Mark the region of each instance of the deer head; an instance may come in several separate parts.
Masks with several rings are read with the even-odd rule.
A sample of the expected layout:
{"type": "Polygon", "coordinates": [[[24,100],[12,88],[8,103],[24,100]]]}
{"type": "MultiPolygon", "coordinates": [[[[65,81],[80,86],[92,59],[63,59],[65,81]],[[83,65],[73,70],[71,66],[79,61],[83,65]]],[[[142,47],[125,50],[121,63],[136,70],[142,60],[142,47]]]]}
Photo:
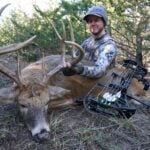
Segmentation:
{"type": "MultiPolygon", "coordinates": [[[[73,60],[71,63],[74,64],[78,63],[83,57],[84,55],[84,51],[81,46],[76,43],[73,41],[66,41],[65,36],[61,37],[52,22],[50,22],[56,33],[60,41],[62,49],[62,62],[52,70],[48,70],[45,65],[46,58],[43,57],[40,61],[31,64],[25,68],[20,72],[19,69],[19,60],[18,63],[18,68],[16,73],[12,71],[6,67],[4,65],[0,64],[0,72],[1,72],[7,76],[15,82],[15,84],[10,87],[0,89],[0,100],[3,101],[8,101],[17,100],[20,110],[22,116],[28,128],[31,132],[36,141],[42,141],[48,139],[50,130],[47,118],[47,110],[49,101],[54,98],[52,93],[58,93],[57,96],[60,97],[69,90],[65,90],[59,87],[55,87],[51,86],[48,85],[48,81],[56,74],[61,70],[61,65],[65,60],[65,44],[69,44],[74,46],[78,49],[80,50],[80,56],[73,60]]],[[[32,42],[35,37],[35,36],[32,37],[24,42],[3,47],[0,50],[0,55],[7,53],[10,53],[26,46],[32,42]]],[[[65,34],[65,29],[63,24],[64,36],[65,34]]]]}

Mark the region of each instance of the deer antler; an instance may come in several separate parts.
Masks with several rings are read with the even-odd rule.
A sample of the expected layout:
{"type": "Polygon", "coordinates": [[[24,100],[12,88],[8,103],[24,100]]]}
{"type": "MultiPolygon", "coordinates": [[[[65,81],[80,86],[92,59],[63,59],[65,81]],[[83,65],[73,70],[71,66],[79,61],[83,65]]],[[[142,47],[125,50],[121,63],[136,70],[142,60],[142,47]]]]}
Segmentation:
{"type": "MultiPolygon", "coordinates": [[[[70,33],[71,39],[74,43],[75,42],[74,33],[74,32],[71,21],[70,22],[70,17],[67,16],[66,18],[67,18],[69,25],[70,29],[70,33]]],[[[75,52],[75,46],[73,44],[72,49],[72,58],[75,58],[76,57],[75,52]]]]}
{"type": "MultiPolygon", "coordinates": [[[[58,32],[55,26],[51,20],[50,23],[52,26],[55,32],[61,43],[62,51],[62,61],[65,60],[65,44],[68,44],[74,46],[80,51],[80,55],[75,59],[70,62],[72,66],[73,65],[74,65],[81,61],[84,56],[84,49],[78,44],[74,42],[74,37],[72,28],[71,31],[70,30],[72,37],[71,35],[72,40],[71,38],[72,41],[66,41],[64,36],[63,38],[62,38],[58,32]]],[[[48,80],[54,75],[59,72],[62,68],[61,64],[59,65],[52,70],[47,74],[47,78],[46,78],[45,82],[46,84],[48,80]]],[[[64,34],[65,36],[65,30],[64,32],[63,30],[64,34]]],[[[64,28],[62,29],[64,30],[64,28]]]]}
{"type": "MultiPolygon", "coordinates": [[[[61,37],[56,28],[52,21],[50,21],[50,25],[51,24],[53,28],[61,43],[65,44],[63,45],[68,44],[74,46],[80,51],[80,55],[75,59],[71,61],[71,64],[74,65],[81,61],[84,56],[84,52],[85,53],[83,48],[78,44],[75,42],[74,35],[72,27],[71,22],[69,24],[71,25],[69,25],[71,29],[70,28],[71,36],[71,41],[67,41],[63,38],[61,37]]],[[[65,54],[65,49],[62,48],[62,52],[63,50],[62,54],[65,54]]],[[[64,30],[63,32],[65,32],[64,30]]]]}
{"type": "Polygon", "coordinates": [[[22,48],[30,44],[31,42],[32,44],[32,41],[37,37],[35,36],[32,37],[25,41],[20,43],[8,45],[0,48],[0,55],[12,52],[22,48]]]}
{"type": "Polygon", "coordinates": [[[2,13],[6,7],[10,5],[10,3],[9,3],[5,5],[0,9],[0,17],[2,13]]]}
{"type": "MultiPolygon", "coordinates": [[[[0,48],[0,55],[7,53],[9,53],[15,51],[24,47],[30,44],[36,36],[34,36],[24,42],[16,44],[9,45],[4,47],[0,48]]],[[[19,87],[21,86],[21,82],[20,79],[17,74],[12,71],[1,64],[0,65],[0,72],[4,73],[4,74],[16,82],[19,87]]]]}
{"type": "MultiPolygon", "coordinates": [[[[22,48],[28,45],[34,40],[36,36],[34,36],[25,41],[17,44],[13,44],[6,46],[5,46],[1,48],[0,49],[0,55],[12,52],[22,48]]],[[[20,75],[12,71],[6,67],[1,64],[0,65],[0,72],[1,72],[10,78],[14,81],[15,81],[18,86],[21,87],[22,83],[21,85],[21,81],[19,76],[20,75]]],[[[7,4],[1,8],[0,11],[0,15],[1,15],[5,8],[9,5],[11,4],[7,4]]]]}

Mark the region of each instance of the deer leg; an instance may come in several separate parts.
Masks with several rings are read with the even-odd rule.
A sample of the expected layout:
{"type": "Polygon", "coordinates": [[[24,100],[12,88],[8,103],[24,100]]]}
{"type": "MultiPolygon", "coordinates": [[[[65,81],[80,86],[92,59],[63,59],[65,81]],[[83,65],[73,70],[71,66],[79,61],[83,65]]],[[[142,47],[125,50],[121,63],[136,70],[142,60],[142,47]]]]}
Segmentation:
{"type": "Polygon", "coordinates": [[[69,106],[74,104],[73,98],[71,98],[63,99],[63,101],[60,97],[60,99],[50,101],[49,103],[49,107],[53,109],[63,107],[69,106]]]}

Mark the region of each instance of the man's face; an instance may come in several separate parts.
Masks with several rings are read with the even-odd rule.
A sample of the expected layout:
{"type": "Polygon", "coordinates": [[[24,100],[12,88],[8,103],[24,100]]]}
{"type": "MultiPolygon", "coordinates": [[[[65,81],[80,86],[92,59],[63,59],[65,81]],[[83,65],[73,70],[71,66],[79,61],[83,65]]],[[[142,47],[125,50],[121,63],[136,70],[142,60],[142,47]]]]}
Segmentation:
{"type": "Polygon", "coordinates": [[[87,23],[89,27],[90,31],[93,35],[99,35],[101,31],[102,31],[104,27],[104,23],[102,19],[103,18],[101,18],[97,16],[92,15],[88,17],[88,19],[87,23]]]}

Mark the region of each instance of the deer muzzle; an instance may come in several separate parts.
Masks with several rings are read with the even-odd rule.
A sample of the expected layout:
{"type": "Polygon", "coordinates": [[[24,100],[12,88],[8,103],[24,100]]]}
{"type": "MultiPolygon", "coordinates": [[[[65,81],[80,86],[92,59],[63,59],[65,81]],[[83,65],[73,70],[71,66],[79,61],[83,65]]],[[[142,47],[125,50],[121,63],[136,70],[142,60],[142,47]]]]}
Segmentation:
{"type": "Polygon", "coordinates": [[[29,108],[21,108],[21,113],[25,122],[25,123],[30,131],[31,131],[31,133],[35,141],[40,142],[44,141],[49,139],[50,135],[50,130],[48,121],[47,116],[47,110],[44,109],[44,107],[40,108],[35,107],[31,107],[29,108]]]}

